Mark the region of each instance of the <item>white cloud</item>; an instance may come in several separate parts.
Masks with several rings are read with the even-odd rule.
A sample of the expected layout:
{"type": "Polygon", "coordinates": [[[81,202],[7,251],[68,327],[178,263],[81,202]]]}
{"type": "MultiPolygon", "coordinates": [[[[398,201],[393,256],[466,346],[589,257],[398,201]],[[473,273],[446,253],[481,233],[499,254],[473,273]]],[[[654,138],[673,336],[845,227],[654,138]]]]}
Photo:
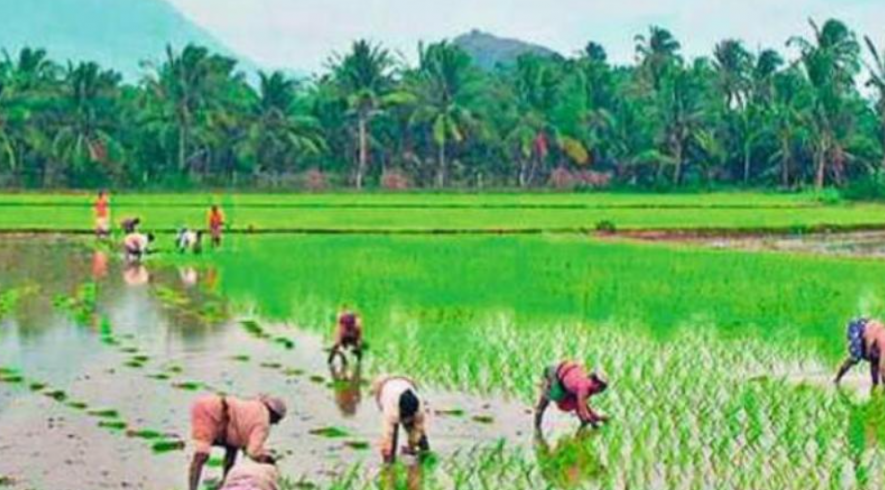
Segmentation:
{"type": "Polygon", "coordinates": [[[692,56],[709,52],[715,42],[727,37],[743,38],[750,47],[783,47],[789,36],[809,33],[808,17],[822,19],[835,16],[848,22],[857,30],[885,44],[885,30],[880,22],[885,16],[885,2],[877,0],[557,0],[312,0],[169,0],[194,20],[212,31],[234,49],[266,66],[319,70],[332,52],[345,50],[352,40],[364,37],[378,41],[411,57],[419,40],[433,40],[454,36],[475,28],[547,45],[564,53],[576,52],[589,40],[601,41],[616,61],[625,62],[632,60],[634,34],[646,31],[649,24],[659,24],[672,30],[682,42],[686,53],[692,56]]]}

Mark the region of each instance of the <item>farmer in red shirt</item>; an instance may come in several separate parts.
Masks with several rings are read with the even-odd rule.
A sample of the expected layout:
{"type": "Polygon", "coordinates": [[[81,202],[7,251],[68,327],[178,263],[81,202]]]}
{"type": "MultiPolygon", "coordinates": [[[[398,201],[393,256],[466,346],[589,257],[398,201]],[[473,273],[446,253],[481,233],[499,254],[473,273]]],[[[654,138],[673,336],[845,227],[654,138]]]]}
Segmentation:
{"type": "Polygon", "coordinates": [[[589,402],[592,396],[603,393],[607,389],[608,383],[604,376],[598,373],[588,374],[582,366],[576,363],[567,361],[555,366],[548,367],[544,374],[541,393],[535,410],[535,429],[540,432],[544,413],[551,402],[555,402],[560,410],[564,412],[575,412],[580,420],[582,428],[589,424],[596,428],[602,423],[607,422],[608,417],[597,413],[590,407],[589,402]]]}
{"type": "Polygon", "coordinates": [[[213,205],[210,210],[208,218],[209,230],[210,228],[211,242],[213,247],[217,247],[221,245],[222,234],[222,230],[225,223],[225,217],[219,206],[213,205]]]}
{"type": "Polygon", "coordinates": [[[97,198],[94,204],[95,224],[95,232],[97,238],[107,238],[110,234],[110,203],[108,193],[103,190],[98,193],[97,198]]]}
{"type": "Polygon", "coordinates": [[[328,360],[329,365],[333,363],[336,356],[340,356],[343,363],[347,365],[347,359],[344,353],[346,349],[350,349],[356,357],[358,362],[361,361],[363,346],[363,334],[361,322],[359,316],[352,312],[345,312],[339,315],[337,328],[335,336],[335,342],[331,350],[328,360]]]}

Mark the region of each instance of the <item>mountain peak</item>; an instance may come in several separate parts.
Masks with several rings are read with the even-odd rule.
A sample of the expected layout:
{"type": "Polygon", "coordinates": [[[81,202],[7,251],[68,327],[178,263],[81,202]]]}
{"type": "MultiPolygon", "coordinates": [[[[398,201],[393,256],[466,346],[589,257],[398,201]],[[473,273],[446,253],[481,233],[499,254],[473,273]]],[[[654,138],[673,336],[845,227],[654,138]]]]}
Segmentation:
{"type": "Polygon", "coordinates": [[[553,50],[539,45],[526,42],[518,39],[499,37],[493,34],[478,29],[474,29],[469,32],[455,38],[452,42],[470,54],[477,66],[489,70],[494,68],[512,66],[520,56],[528,54],[546,58],[557,58],[562,56],[553,50]]]}

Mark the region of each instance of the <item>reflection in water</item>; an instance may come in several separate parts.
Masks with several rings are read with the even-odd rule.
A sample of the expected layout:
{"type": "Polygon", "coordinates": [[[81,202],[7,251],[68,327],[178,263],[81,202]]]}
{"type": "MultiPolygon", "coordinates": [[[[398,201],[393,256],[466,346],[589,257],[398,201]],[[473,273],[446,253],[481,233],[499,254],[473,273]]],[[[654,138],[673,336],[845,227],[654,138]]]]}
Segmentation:
{"type": "Polygon", "coordinates": [[[421,463],[416,462],[405,466],[399,465],[390,465],[383,467],[379,475],[380,487],[385,490],[399,490],[403,489],[412,490],[419,490],[423,487],[424,477],[424,469],[421,463]],[[403,476],[403,468],[406,472],[403,476]],[[404,476],[405,481],[402,481],[404,476]]]}
{"type": "Polygon", "coordinates": [[[103,280],[107,276],[108,270],[108,257],[106,252],[99,250],[95,250],[93,254],[92,265],[92,276],[95,281],[103,280]]]}
{"type": "Polygon", "coordinates": [[[193,267],[188,266],[179,268],[179,275],[181,279],[182,284],[186,287],[190,288],[196,286],[199,280],[199,275],[196,269],[193,267]]]}
{"type": "Polygon", "coordinates": [[[577,434],[559,439],[552,448],[542,434],[536,434],[535,445],[536,458],[544,478],[551,486],[561,489],[572,489],[582,487],[586,484],[597,479],[605,470],[594,452],[592,441],[595,434],[589,431],[581,430],[577,434]]]}
{"type": "Polygon", "coordinates": [[[335,401],[342,415],[348,418],[352,417],[356,414],[362,399],[362,370],[361,363],[357,362],[352,369],[344,365],[338,366],[330,364],[330,374],[333,381],[333,386],[335,401]]]}
{"type": "Polygon", "coordinates": [[[150,282],[150,275],[146,267],[142,264],[138,262],[128,262],[124,268],[123,275],[124,282],[129,286],[134,287],[146,285],[150,282]]]}

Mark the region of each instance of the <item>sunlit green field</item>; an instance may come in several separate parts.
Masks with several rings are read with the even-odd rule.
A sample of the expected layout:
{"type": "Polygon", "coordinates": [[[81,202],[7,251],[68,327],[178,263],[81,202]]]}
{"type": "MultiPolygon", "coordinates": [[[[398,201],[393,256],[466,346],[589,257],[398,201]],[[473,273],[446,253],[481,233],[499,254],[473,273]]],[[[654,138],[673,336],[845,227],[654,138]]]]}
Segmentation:
{"type": "MultiPolygon", "coordinates": [[[[220,204],[227,213],[229,230],[238,231],[472,231],[572,231],[593,230],[607,223],[624,230],[649,229],[730,229],[745,230],[774,229],[795,230],[813,227],[880,227],[885,225],[885,206],[870,204],[823,204],[816,196],[737,193],[688,195],[595,194],[477,195],[426,194],[330,195],[272,195],[248,194],[220,197],[209,194],[179,195],[120,195],[111,197],[114,222],[133,216],[142,217],[146,229],[158,231],[204,226],[208,206],[213,203],[220,204]]],[[[0,230],[52,231],[57,230],[88,232],[93,226],[91,206],[94,196],[87,194],[66,195],[0,194],[0,230]]]]}
{"type": "MultiPolygon", "coordinates": [[[[635,488],[736,489],[881,488],[885,483],[885,398],[866,396],[868,381],[858,372],[841,392],[829,383],[845,351],[843,326],[856,315],[885,315],[885,262],[873,259],[714,250],[694,246],[599,240],[571,232],[532,236],[422,236],[276,234],[230,236],[222,249],[194,257],[164,252],[150,258],[146,267],[175,278],[184,270],[194,267],[211,297],[223,300],[232,317],[242,316],[328,340],[337,310],[349,307],[362,313],[370,346],[365,373],[399,372],[413,376],[431,391],[467,393],[491,400],[508,399],[528,407],[533,401],[540,374],[547,365],[569,358],[606,370],[613,384],[594,404],[613,419],[610,425],[581,437],[558,431],[544,443],[532,439],[530,413],[505,423],[524,429],[522,434],[444,452],[419,470],[400,467],[390,475],[373,469],[374,451],[352,459],[352,469],[310,482],[325,488],[413,488],[417,478],[425,488],[635,488]]],[[[602,216],[620,216],[619,227],[753,227],[880,222],[885,216],[876,206],[822,205],[809,196],[731,195],[691,196],[431,196],[247,196],[222,199],[234,226],[406,229],[594,226],[602,216]]],[[[79,196],[20,197],[0,196],[0,228],[55,226],[52,218],[89,230],[90,205],[79,196]]],[[[210,196],[117,196],[115,216],[140,209],[150,226],[171,227],[185,215],[200,221],[210,196]]],[[[19,273],[0,278],[0,317],[15,318],[19,294],[37,294],[22,267],[45,270],[39,281],[68,277],[22,252],[2,269],[19,273]]],[[[6,340],[6,367],[36,371],[37,340],[6,340]]],[[[187,303],[187,296],[154,278],[150,292],[161,304],[187,303]]],[[[244,389],[264,389],[251,383],[269,360],[253,353],[253,363],[242,364],[244,389]]],[[[296,457],[280,464],[292,488],[304,488],[296,457]]],[[[204,336],[224,348],[233,348],[215,325],[182,335],[204,336]]],[[[70,245],[91,252],[92,241],[81,237],[70,245]]],[[[98,280],[98,291],[126,296],[109,285],[98,280]]],[[[64,286],[74,298],[84,290],[81,284],[64,286]]],[[[172,237],[165,233],[158,246],[168,250],[172,237]]],[[[166,362],[162,349],[152,354],[157,362],[166,362]]],[[[439,424],[431,437],[446,439],[439,424]]]]}

